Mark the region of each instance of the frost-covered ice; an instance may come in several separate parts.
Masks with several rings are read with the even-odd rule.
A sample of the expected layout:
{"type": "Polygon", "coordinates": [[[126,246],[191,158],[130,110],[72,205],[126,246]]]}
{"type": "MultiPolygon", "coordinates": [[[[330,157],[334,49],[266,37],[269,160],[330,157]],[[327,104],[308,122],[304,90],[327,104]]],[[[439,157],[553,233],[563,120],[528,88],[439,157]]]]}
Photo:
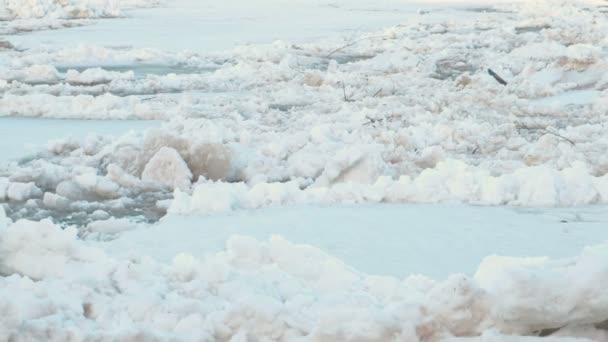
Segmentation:
{"type": "MultiPolygon", "coordinates": [[[[299,26],[320,10],[336,18],[403,18],[376,32],[335,32],[342,23],[322,27],[266,44],[238,46],[219,35],[230,47],[222,52],[208,40],[189,50],[162,43],[184,39],[150,37],[133,45],[120,43],[140,33],[81,42],[66,38],[61,45],[49,39],[94,31],[108,35],[108,28],[145,18],[154,22],[164,12],[185,15],[173,34],[200,18],[178,6],[194,1],[33,0],[0,2],[0,116],[84,119],[159,119],[162,127],[124,134],[60,137],[26,158],[2,157],[0,171],[0,340],[112,340],[453,341],[608,341],[607,257],[604,215],[586,214],[586,208],[539,210],[550,223],[534,218],[513,221],[507,209],[462,207],[461,212],[474,227],[457,226],[440,204],[427,215],[446,216],[432,227],[416,226],[407,206],[383,207],[378,203],[431,203],[454,202],[487,206],[578,206],[608,203],[608,120],[608,18],[604,1],[541,1],[516,3],[417,5],[406,2],[292,2],[295,9],[279,5],[276,24],[299,26]],[[384,245],[363,218],[336,220],[342,210],[375,216],[384,245]],[[366,259],[350,233],[386,249],[366,259]],[[284,228],[308,213],[324,223],[301,219],[302,230],[284,228]],[[458,256],[449,255],[465,237],[473,243],[458,256]],[[69,30],[14,36],[27,31],[83,26],[69,30]],[[508,82],[504,86],[489,75],[490,68],[508,82]],[[438,248],[451,263],[436,263],[438,248]],[[303,13],[298,22],[279,13],[303,13]],[[435,280],[414,274],[428,268],[435,280]],[[158,9],[130,12],[129,8],[154,6],[158,9]],[[475,221],[476,209],[483,213],[483,223],[475,221]],[[285,221],[275,213],[285,211],[290,219],[285,221]]],[[[266,0],[238,8],[255,24],[280,3],[266,0]]],[[[261,41],[275,33],[261,29],[251,34],[261,41]]],[[[361,30],[376,29],[378,22],[364,21],[361,30]]]]}

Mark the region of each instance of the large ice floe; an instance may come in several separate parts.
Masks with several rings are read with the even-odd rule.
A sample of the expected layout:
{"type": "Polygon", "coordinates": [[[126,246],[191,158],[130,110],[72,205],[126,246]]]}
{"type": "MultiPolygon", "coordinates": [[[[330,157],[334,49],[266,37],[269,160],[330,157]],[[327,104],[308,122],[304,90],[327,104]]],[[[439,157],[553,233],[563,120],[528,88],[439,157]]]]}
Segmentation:
{"type": "Polygon", "coordinates": [[[170,264],[147,255],[117,256],[104,250],[103,243],[140,227],[137,222],[154,222],[166,215],[209,215],[236,210],[297,205],[460,202],[480,205],[569,206],[608,203],[608,99],[608,14],[602,1],[544,1],[442,10],[424,10],[400,25],[354,37],[331,37],[306,43],[276,42],[205,54],[152,49],[97,46],[92,42],[72,47],[39,46],[26,49],[11,42],[11,33],[88,24],[90,19],[122,16],[125,8],[152,5],[153,1],[26,1],[0,0],[0,84],[0,116],[101,119],[157,119],[165,121],[162,127],[115,137],[100,136],[52,141],[43,150],[0,167],[0,340],[50,340],[341,341],[608,341],[608,246],[599,244],[570,259],[486,257],[473,277],[455,274],[440,282],[416,275],[402,278],[361,273],[316,247],[290,242],[278,235],[267,241],[244,236],[230,237],[223,251],[203,257],[177,253],[170,264]]]}

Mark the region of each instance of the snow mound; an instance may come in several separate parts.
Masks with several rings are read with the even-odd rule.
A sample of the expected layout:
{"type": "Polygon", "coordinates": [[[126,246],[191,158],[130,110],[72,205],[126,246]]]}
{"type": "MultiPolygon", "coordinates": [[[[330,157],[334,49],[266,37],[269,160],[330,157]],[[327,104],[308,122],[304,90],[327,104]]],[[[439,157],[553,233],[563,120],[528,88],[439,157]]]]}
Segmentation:
{"type": "Polygon", "coordinates": [[[442,281],[435,281],[421,276],[411,276],[404,279],[363,274],[312,246],[294,244],[276,235],[266,242],[242,235],[229,238],[225,250],[202,259],[185,254],[176,254],[171,264],[164,264],[144,256],[117,260],[85,241],[76,239],[76,229],[63,229],[48,222],[19,221],[0,230],[0,301],[6,310],[0,319],[0,339],[61,340],[69,336],[78,340],[143,338],[148,339],[226,340],[253,339],[324,341],[329,340],[358,341],[440,341],[447,338],[451,341],[573,341],[570,337],[606,338],[600,323],[608,317],[607,307],[601,285],[605,283],[608,249],[604,245],[584,251],[580,257],[567,260],[537,260],[491,257],[485,259],[474,279],[455,274],[442,281]],[[552,336],[539,339],[534,337],[539,331],[552,336]]]}
{"type": "Polygon", "coordinates": [[[485,258],[475,275],[475,279],[480,286],[486,289],[489,295],[494,298],[500,298],[492,308],[494,317],[500,317],[500,324],[508,328],[513,332],[518,332],[542,329],[552,325],[558,327],[570,324],[586,325],[608,320],[608,295],[601,284],[608,276],[608,243],[585,249],[578,259],[554,261],[543,258],[533,258],[525,259],[493,256],[485,258]]]}

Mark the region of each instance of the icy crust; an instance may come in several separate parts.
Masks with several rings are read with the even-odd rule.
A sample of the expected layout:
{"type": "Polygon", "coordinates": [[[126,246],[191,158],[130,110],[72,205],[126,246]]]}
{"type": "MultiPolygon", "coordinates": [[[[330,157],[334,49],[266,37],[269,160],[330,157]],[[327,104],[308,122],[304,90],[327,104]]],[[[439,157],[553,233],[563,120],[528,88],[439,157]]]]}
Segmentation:
{"type": "Polygon", "coordinates": [[[436,281],[420,276],[411,276],[404,279],[363,274],[312,246],[294,244],[278,236],[262,242],[242,235],[229,238],[225,251],[200,259],[184,254],[175,255],[172,264],[164,264],[144,256],[121,260],[108,255],[94,243],[77,239],[75,228],[63,229],[47,221],[37,222],[22,220],[0,229],[0,305],[4,308],[0,323],[0,339],[21,341],[36,340],[60,341],[109,340],[153,340],[242,341],[249,340],[310,341],[606,341],[608,337],[602,325],[608,317],[608,299],[602,285],[608,280],[608,246],[602,245],[584,251],[579,257],[566,260],[519,259],[494,256],[486,258],[473,278],[455,274],[442,281],[436,281]],[[540,334],[551,336],[542,338],[532,337],[540,334]]]}

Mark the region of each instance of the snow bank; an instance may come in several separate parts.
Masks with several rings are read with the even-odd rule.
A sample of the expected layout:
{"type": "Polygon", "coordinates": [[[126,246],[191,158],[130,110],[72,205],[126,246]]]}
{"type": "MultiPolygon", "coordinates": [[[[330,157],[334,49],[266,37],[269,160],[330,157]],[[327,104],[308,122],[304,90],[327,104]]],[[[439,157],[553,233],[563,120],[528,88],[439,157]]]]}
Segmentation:
{"type": "Polygon", "coordinates": [[[513,332],[519,332],[545,328],[551,325],[558,327],[570,324],[587,325],[608,320],[608,295],[601,284],[604,278],[608,276],[607,244],[585,249],[579,258],[572,260],[551,261],[544,258],[523,259],[504,257],[488,257],[483,261],[475,275],[475,279],[480,286],[486,290],[491,297],[500,298],[492,308],[494,316],[501,319],[500,325],[507,326],[513,332]]]}
{"type": "Polygon", "coordinates": [[[309,185],[302,180],[283,183],[262,183],[251,185],[243,183],[201,182],[195,185],[192,195],[178,191],[170,208],[170,213],[183,214],[199,213],[204,214],[225,211],[297,204],[376,203],[380,202],[395,203],[405,202],[422,203],[434,203],[452,201],[489,205],[548,206],[576,206],[600,203],[608,203],[608,176],[597,177],[591,176],[584,164],[579,163],[570,168],[558,171],[545,167],[531,167],[519,169],[512,173],[493,177],[483,168],[469,166],[460,161],[449,160],[438,163],[435,168],[425,170],[417,177],[402,176],[397,181],[387,177],[380,177],[374,182],[340,182],[328,185],[323,177],[319,182],[309,185]]]}
{"type": "Polygon", "coordinates": [[[19,221],[0,230],[0,302],[6,311],[0,318],[0,339],[46,340],[143,339],[232,340],[253,339],[324,341],[329,340],[360,341],[436,341],[458,336],[452,341],[575,341],[564,337],[592,336],[597,340],[605,340],[606,332],[593,327],[608,317],[601,284],[605,282],[608,248],[601,246],[587,250],[578,258],[552,261],[492,257],[485,259],[474,279],[455,274],[440,282],[414,275],[404,279],[363,274],[312,246],[294,244],[276,235],[265,243],[246,236],[235,236],[228,240],[225,251],[201,259],[185,254],[177,254],[171,264],[164,264],[144,256],[118,260],[87,242],[77,239],[75,229],[62,229],[48,222],[19,221]],[[540,338],[515,336],[530,336],[557,328],[556,337],[540,338]]]}

